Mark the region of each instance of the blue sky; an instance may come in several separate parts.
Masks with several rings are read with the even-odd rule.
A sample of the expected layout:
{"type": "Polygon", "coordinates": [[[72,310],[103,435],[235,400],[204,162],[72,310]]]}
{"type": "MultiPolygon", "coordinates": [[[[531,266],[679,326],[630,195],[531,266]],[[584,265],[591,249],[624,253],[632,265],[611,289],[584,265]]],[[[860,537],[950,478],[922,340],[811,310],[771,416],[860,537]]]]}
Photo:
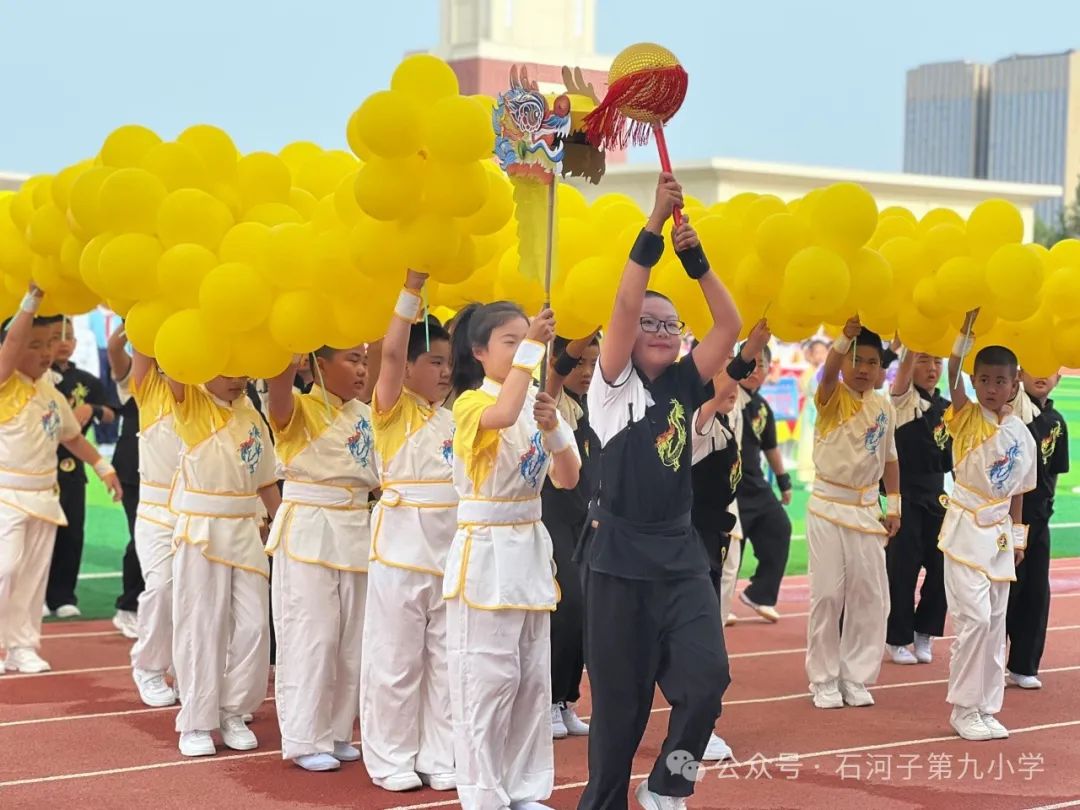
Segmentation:
{"type": "MultiPolygon", "coordinates": [[[[226,128],[244,151],[276,149],[290,140],[309,139],[328,147],[343,147],[346,118],[367,94],[383,87],[404,51],[428,48],[438,40],[438,0],[303,0],[11,0],[0,5],[0,169],[30,172],[51,171],[95,152],[105,134],[120,124],[138,121],[171,138],[190,123],[209,122],[226,128]]],[[[1080,46],[1080,1],[1047,0],[1027,10],[1015,0],[914,0],[886,3],[863,0],[684,0],[679,4],[648,0],[598,0],[598,51],[613,54],[629,42],[660,41],[677,53],[692,78],[686,104],[671,126],[669,140],[674,160],[720,156],[889,170],[901,168],[904,70],[923,62],[959,59],[990,61],[1015,53],[1053,52],[1080,46]]],[[[655,160],[651,150],[634,159],[655,160]]]]}

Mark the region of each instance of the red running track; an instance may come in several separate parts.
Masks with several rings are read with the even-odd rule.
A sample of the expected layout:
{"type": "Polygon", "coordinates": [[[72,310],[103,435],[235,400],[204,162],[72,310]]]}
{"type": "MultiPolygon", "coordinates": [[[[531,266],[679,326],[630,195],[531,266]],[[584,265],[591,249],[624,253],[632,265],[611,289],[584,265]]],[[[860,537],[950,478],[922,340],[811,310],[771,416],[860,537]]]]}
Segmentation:
{"type": "MultiPolygon", "coordinates": [[[[741,621],[726,632],[734,677],[717,730],[733,746],[739,764],[705,770],[690,808],[904,808],[1054,808],[1080,806],[1080,604],[1080,559],[1054,560],[1050,630],[1039,692],[1009,688],[1000,718],[1014,733],[1003,742],[969,743],[952,735],[945,701],[948,641],[937,641],[933,664],[912,666],[883,665],[874,707],[824,711],[812,707],[803,670],[808,592],[804,576],[786,580],[779,607],[785,618],[777,625],[764,624],[739,605],[741,621]]],[[[223,808],[253,810],[310,806],[399,810],[458,806],[453,793],[389,793],[372,786],[361,763],[347,764],[334,774],[309,774],[282,760],[273,702],[269,697],[251,725],[262,743],[257,751],[191,759],[179,756],[173,725],[175,709],[148,709],[139,702],[127,666],[129,643],[105,621],[48,624],[42,652],[55,668],[51,674],[0,676],[0,808],[87,807],[223,808]]],[[[586,739],[555,742],[557,786],[549,804],[559,810],[575,808],[587,775],[586,739]]],[[[634,767],[635,781],[646,776],[664,738],[668,708],[659,694],[634,767]]],[[[578,710],[588,715],[588,690],[578,710]]]]}

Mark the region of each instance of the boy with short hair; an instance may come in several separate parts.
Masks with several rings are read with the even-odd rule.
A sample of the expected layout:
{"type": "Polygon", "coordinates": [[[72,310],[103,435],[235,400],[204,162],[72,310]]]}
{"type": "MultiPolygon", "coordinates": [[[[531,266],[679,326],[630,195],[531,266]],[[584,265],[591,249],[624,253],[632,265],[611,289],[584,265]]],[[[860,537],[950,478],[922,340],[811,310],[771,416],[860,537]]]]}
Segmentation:
{"type": "Polygon", "coordinates": [[[807,511],[807,532],[811,599],[806,667],[815,706],[822,709],[874,705],[866,685],[875,682],[880,670],[889,604],[884,547],[900,526],[899,472],[894,435],[896,416],[890,399],[877,391],[884,350],[878,335],[862,327],[857,317],[850,319],[830,351],[816,395],[818,412],[815,428],[815,480],[807,511]],[[879,481],[884,479],[888,509],[883,520],[878,499],[879,481]]]}
{"type": "Polygon", "coordinates": [[[953,471],[956,484],[940,534],[939,547],[944,553],[944,582],[956,639],[953,644],[947,700],[953,707],[950,723],[961,737],[968,740],[1007,739],[1009,731],[994,717],[1003,705],[1007,606],[1010,582],[1016,580],[1015,565],[1022,561],[1029,528],[1023,524],[1023,494],[1035,488],[1037,482],[1035,441],[1021,420],[1007,407],[1018,391],[1017,360],[1013,351],[1001,346],[986,346],[976,355],[972,381],[978,401],[970,401],[960,376],[961,358],[971,350],[973,337],[960,337],[949,363],[952,404],[946,415],[946,424],[953,441],[953,471]]]}
{"type": "Polygon", "coordinates": [[[1049,565],[1050,557],[1050,519],[1053,513],[1054,497],[1058,475],[1069,471],[1069,454],[1066,422],[1049,398],[1060,379],[1060,374],[1037,378],[1027,371],[1021,371],[1021,390],[1013,404],[1014,413],[1027,424],[1038,449],[1036,459],[1037,481],[1035,489],[1024,495],[1023,520],[1029,526],[1028,542],[1023,559],[1016,569],[1016,581],[1011,585],[1006,618],[1006,631],[1010,641],[1007,674],[1008,681],[1026,689],[1041,688],[1038,671],[1045,643],[1050,601],[1049,565]]]}

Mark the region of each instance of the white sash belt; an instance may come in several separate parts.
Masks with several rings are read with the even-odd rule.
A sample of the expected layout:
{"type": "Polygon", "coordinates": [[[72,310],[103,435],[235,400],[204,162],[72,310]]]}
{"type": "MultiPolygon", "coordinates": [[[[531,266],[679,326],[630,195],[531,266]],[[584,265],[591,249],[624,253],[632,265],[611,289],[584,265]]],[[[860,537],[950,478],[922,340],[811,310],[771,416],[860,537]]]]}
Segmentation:
{"type": "Polygon", "coordinates": [[[57,476],[56,469],[43,473],[27,473],[9,470],[0,470],[0,488],[36,491],[44,491],[53,490],[57,484],[57,476]]]}
{"type": "Polygon", "coordinates": [[[286,480],[283,487],[282,500],[286,502],[305,505],[341,508],[367,509],[370,491],[364,488],[341,485],[332,485],[286,480]]]}
{"type": "Polygon", "coordinates": [[[1000,525],[1009,516],[1011,505],[1011,499],[988,501],[981,495],[960,485],[956,485],[949,501],[951,505],[969,512],[973,514],[977,525],[984,528],[1000,525]]]}
{"type": "Polygon", "coordinates": [[[839,485],[821,479],[816,477],[813,486],[813,494],[825,500],[855,506],[869,507],[879,505],[879,490],[877,485],[861,489],[855,489],[839,485]]]}
{"type": "Polygon", "coordinates": [[[169,507],[169,502],[171,491],[171,487],[145,482],[140,482],[139,491],[139,499],[141,504],[145,504],[165,507],[169,507]]]}
{"type": "Polygon", "coordinates": [[[182,490],[174,495],[170,508],[179,513],[198,516],[232,518],[255,518],[258,513],[259,495],[226,495],[182,490]]]}
{"type": "Polygon", "coordinates": [[[391,481],[383,484],[380,505],[389,508],[402,506],[420,508],[449,508],[458,504],[459,496],[451,481],[427,481],[395,482],[391,481]]]}
{"type": "Polygon", "coordinates": [[[542,507],[540,497],[521,500],[491,500],[463,498],[458,505],[458,525],[518,525],[538,522],[541,518],[542,507]]]}

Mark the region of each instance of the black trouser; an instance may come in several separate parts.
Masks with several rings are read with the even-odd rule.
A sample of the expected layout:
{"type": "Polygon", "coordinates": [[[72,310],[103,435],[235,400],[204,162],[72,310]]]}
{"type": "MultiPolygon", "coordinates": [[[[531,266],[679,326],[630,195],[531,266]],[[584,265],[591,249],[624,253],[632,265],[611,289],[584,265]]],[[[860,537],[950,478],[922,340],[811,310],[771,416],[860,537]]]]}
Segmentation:
{"type": "Polygon", "coordinates": [[[574,703],[580,699],[580,688],[584,666],[584,610],[581,578],[577,563],[572,560],[584,523],[571,523],[554,519],[545,519],[545,525],[552,539],[554,560],[556,565],[556,579],[561,592],[561,598],[550,621],[552,697],[552,703],[574,703]]]}
{"type": "Polygon", "coordinates": [[[671,705],[667,735],[649,778],[649,789],[659,795],[689,797],[695,788],[692,762],[700,762],[721,709],[722,695],[731,681],[717,598],[708,575],[672,580],[634,580],[597,573],[586,565],[584,575],[586,659],[589,671],[593,707],[589,743],[589,782],[578,806],[579,810],[625,810],[634,756],[649,720],[656,684],[671,705]]]}
{"type": "Polygon", "coordinates": [[[68,526],[58,526],[46,590],[46,603],[51,611],[63,605],[77,605],[76,588],[83,550],[84,540],[86,493],[86,482],[76,476],[68,478],[61,473],[59,498],[61,507],[66,517],[68,526]]]}
{"type": "Polygon", "coordinates": [[[139,596],[145,588],[134,540],[134,527],[139,499],[139,486],[137,482],[131,483],[124,482],[122,501],[129,527],[129,541],[126,547],[123,559],[122,591],[115,604],[117,610],[137,612],[139,596]]]}
{"type": "Polygon", "coordinates": [[[886,644],[900,646],[912,644],[915,633],[936,637],[943,637],[947,607],[943,573],[943,555],[937,546],[944,516],[940,511],[905,498],[900,530],[886,545],[886,563],[891,608],[888,618],[886,644]],[[914,599],[920,568],[926,570],[917,608],[914,599]]]}
{"type": "Polygon", "coordinates": [[[752,545],[758,564],[745,591],[746,597],[756,604],[764,606],[776,606],[781,583],[787,564],[791,539],[791,522],[784,507],[770,490],[762,490],[738,497],[739,514],[744,538],[752,545]]]}
{"type": "Polygon", "coordinates": [[[1048,520],[1040,520],[1029,523],[1028,543],[1024,558],[1017,568],[1015,582],[1011,584],[1007,614],[1007,634],[1011,640],[1007,667],[1010,672],[1020,675],[1037,676],[1045,644],[1050,603],[1050,532],[1048,520]]]}

